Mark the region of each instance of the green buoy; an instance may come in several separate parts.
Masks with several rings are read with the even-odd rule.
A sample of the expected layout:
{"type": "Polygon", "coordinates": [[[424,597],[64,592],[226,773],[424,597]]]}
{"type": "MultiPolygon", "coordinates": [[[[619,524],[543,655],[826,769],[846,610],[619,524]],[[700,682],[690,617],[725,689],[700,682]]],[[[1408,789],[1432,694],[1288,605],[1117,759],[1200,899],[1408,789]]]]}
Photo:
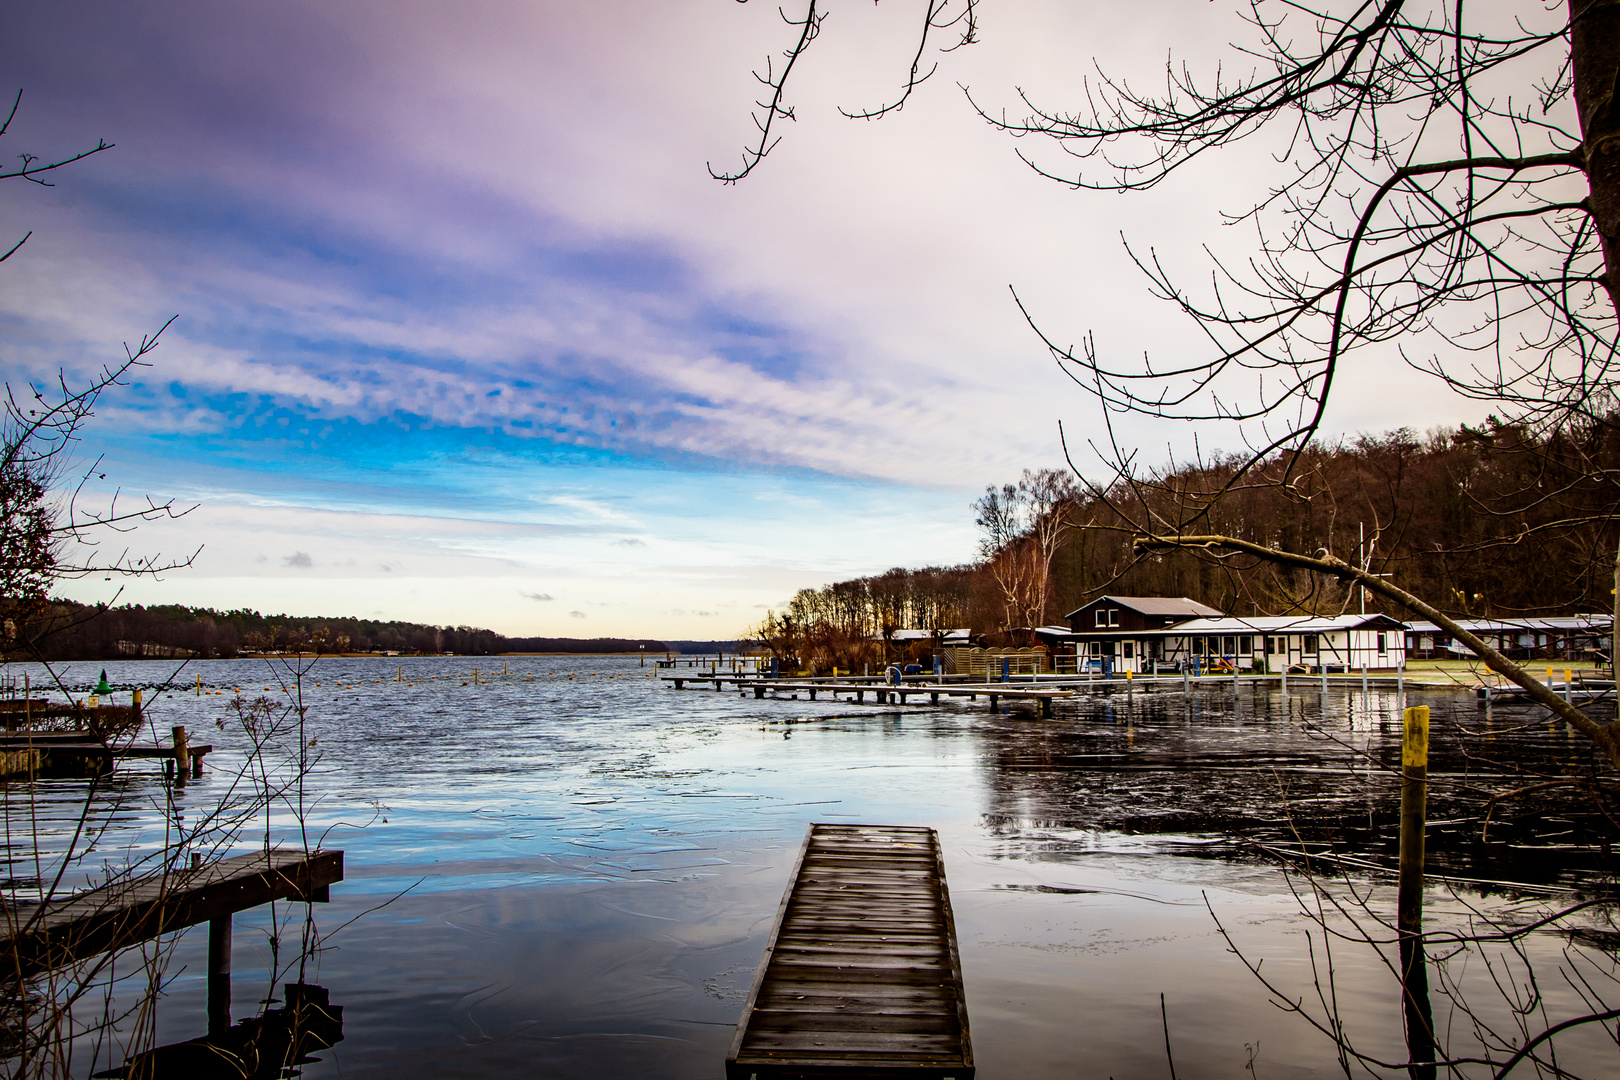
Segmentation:
{"type": "Polygon", "coordinates": [[[113,691],[107,681],[106,669],[102,669],[100,676],[100,681],[93,691],[97,696],[106,695],[110,695],[113,691]]]}

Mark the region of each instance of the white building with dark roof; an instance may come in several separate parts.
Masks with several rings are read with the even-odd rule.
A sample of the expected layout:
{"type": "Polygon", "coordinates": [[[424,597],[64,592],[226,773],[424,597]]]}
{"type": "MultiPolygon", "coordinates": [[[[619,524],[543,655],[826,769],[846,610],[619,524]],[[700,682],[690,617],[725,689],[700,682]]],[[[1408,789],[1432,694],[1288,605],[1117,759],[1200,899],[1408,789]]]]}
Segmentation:
{"type": "Polygon", "coordinates": [[[1309,670],[1389,670],[1405,665],[1405,624],[1381,614],[1352,614],[1333,616],[1229,616],[1189,598],[1103,596],[1069,614],[1068,625],[1038,628],[1037,633],[1058,654],[1072,652],[1079,668],[1122,674],[1172,670],[1277,672],[1287,667],[1309,670]]]}

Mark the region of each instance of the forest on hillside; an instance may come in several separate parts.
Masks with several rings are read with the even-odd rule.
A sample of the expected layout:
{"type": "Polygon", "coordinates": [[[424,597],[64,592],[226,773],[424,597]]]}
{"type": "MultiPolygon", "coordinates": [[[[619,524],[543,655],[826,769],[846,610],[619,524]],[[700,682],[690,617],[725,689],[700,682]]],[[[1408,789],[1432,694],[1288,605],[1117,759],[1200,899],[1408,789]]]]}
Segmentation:
{"type": "Polygon", "coordinates": [[[509,637],[487,629],[341,617],[300,617],[283,614],[265,615],[250,609],[222,611],[178,605],[101,607],[57,599],[39,609],[19,637],[35,647],[15,654],[14,659],[225,658],[257,653],[305,652],[488,655],[529,652],[587,653],[664,652],[665,644],[654,639],[509,637]]]}
{"type": "MultiPolygon", "coordinates": [[[[1106,484],[1082,484],[1066,473],[1044,470],[987,491],[973,506],[982,539],[976,561],[956,567],[902,568],[798,592],[784,611],[772,611],[753,635],[776,651],[845,667],[865,660],[870,644],[904,628],[936,632],[967,628],[999,644],[1025,644],[1029,628],[1054,624],[1099,594],[1187,596],[1235,615],[1332,614],[1354,609],[1363,599],[1334,579],[1245,556],[1192,550],[1142,552],[1135,544],[1144,520],[1182,534],[1219,534],[1297,552],[1325,551],[1377,573],[1449,614],[1472,617],[1571,614],[1611,611],[1620,516],[1608,477],[1620,470],[1620,443],[1613,422],[1546,439],[1514,426],[1493,423],[1419,435],[1408,429],[1311,446],[1264,462],[1227,487],[1246,459],[1238,456],[1163,468],[1146,484],[1127,476],[1106,484]]],[[[1369,594],[1365,608],[1405,619],[1410,615],[1369,594]]]]}

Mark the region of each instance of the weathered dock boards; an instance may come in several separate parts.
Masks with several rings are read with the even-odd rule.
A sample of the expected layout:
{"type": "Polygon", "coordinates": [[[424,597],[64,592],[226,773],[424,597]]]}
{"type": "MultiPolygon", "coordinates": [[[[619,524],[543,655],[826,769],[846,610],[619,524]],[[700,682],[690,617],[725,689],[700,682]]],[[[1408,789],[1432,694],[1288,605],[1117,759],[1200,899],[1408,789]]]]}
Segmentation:
{"type": "Polygon", "coordinates": [[[957,942],[937,837],[933,829],[901,826],[812,824],[789,883],[726,1063],[728,1080],[800,1077],[886,1077],[971,1078],[974,1070],[957,942]]]}
{"type": "Polygon", "coordinates": [[[193,870],[181,869],[148,875],[87,891],[44,905],[20,905],[0,911],[0,961],[8,971],[30,976],[109,950],[129,946],[153,936],[222,917],[281,898],[325,899],[328,886],[343,879],[343,852],[273,849],[217,860],[193,870]]]}

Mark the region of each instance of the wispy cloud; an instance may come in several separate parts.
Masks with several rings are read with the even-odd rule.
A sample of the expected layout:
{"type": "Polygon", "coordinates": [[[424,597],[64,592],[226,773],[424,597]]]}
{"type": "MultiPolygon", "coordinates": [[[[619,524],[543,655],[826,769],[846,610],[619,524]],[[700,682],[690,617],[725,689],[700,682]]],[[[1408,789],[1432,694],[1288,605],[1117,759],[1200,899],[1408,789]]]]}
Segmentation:
{"type": "Polygon", "coordinates": [[[302,551],[298,551],[284,557],[282,561],[284,566],[292,568],[310,568],[314,566],[314,561],[308,553],[302,551]]]}
{"type": "Polygon", "coordinates": [[[550,602],[554,600],[554,597],[548,594],[537,592],[531,592],[519,590],[519,595],[530,600],[537,602],[550,602]]]}

